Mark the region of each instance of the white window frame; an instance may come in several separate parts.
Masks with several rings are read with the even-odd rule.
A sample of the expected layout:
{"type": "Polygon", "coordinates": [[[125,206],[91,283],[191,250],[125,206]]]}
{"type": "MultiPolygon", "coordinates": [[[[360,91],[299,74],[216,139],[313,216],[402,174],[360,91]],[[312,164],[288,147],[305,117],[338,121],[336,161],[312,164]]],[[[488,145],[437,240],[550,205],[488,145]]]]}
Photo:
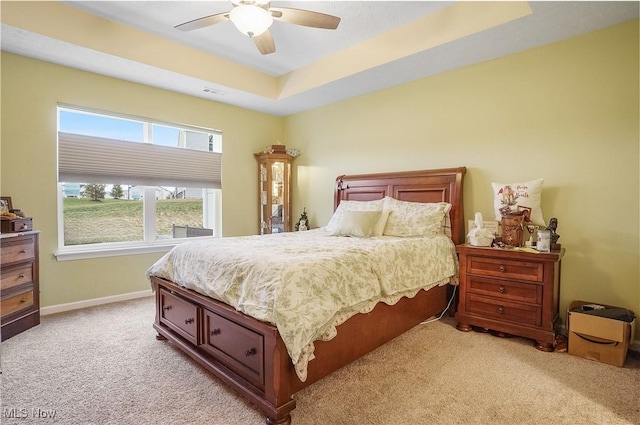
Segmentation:
{"type": "MultiPolygon", "coordinates": [[[[143,241],[97,243],[92,244],[64,246],[64,199],[63,188],[64,182],[57,182],[57,202],[58,248],[54,255],[58,261],[72,260],[160,252],[166,252],[179,243],[184,242],[187,238],[158,239],[156,233],[156,210],[155,187],[149,186],[144,186],[143,207],[143,241]]],[[[203,221],[207,228],[213,228],[213,236],[200,236],[199,239],[216,239],[222,236],[222,203],[221,189],[204,189],[208,192],[203,195],[203,221]],[[212,224],[211,222],[209,212],[214,207],[212,224]]],[[[93,113],[109,117],[120,118],[138,121],[144,123],[144,143],[151,143],[151,124],[156,124],[200,132],[219,132],[214,130],[200,128],[155,121],[142,118],[122,115],[59,104],[58,109],[74,110],[83,113],[93,113]]],[[[107,184],[113,182],[101,182],[107,184]]]]}

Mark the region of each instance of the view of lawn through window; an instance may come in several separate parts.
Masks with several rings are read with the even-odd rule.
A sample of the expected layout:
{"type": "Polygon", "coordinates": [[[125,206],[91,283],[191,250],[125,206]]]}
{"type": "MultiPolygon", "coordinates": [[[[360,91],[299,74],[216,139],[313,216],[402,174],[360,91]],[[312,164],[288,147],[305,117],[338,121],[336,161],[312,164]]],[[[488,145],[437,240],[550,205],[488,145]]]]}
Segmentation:
{"type": "MultiPolygon", "coordinates": [[[[65,224],[64,237],[66,246],[98,243],[140,241],[144,240],[143,213],[143,200],[103,199],[97,202],[87,198],[64,198],[64,220],[65,224]]],[[[166,200],[158,200],[156,204],[157,232],[160,238],[171,238],[173,233],[173,226],[178,223],[182,226],[202,227],[202,199],[170,199],[166,200]]]]}

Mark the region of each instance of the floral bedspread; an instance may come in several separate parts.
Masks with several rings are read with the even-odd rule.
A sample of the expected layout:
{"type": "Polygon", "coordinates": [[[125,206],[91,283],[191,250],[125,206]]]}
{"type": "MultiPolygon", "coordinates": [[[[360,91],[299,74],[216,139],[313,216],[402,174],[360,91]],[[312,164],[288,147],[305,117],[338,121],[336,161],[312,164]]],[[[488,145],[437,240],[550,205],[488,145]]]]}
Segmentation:
{"type": "Polygon", "coordinates": [[[336,336],[336,326],[358,313],[371,311],[378,302],[395,303],[404,296],[413,297],[420,290],[447,283],[457,274],[458,266],[454,244],[445,234],[427,238],[401,238],[385,236],[369,238],[340,237],[330,236],[322,228],[303,232],[295,232],[258,236],[249,236],[189,241],[176,246],[147,270],[147,277],[152,275],[167,279],[232,306],[241,312],[277,327],[300,379],[305,381],[308,361],[313,359],[313,341],[328,340],[336,336]]]}

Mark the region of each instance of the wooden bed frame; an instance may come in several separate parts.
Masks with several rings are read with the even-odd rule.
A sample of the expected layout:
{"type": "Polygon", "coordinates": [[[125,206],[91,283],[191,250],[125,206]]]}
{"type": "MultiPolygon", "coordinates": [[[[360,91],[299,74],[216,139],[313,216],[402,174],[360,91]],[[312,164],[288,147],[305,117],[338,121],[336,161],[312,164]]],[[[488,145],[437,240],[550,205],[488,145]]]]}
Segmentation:
{"type": "MultiPolygon", "coordinates": [[[[309,362],[307,380],[303,383],[298,378],[276,327],[249,317],[222,303],[158,277],[151,277],[156,296],[156,317],[154,325],[158,339],[166,339],[247,398],[265,413],[267,424],[291,424],[290,412],[295,408],[293,394],[405,332],[426,319],[444,311],[447,307],[449,285],[436,287],[428,291],[421,291],[413,298],[404,298],[392,306],[380,302],[369,314],[358,314],[339,326],[337,336],[329,341],[315,342],[315,359],[309,362]]],[[[402,200],[417,202],[451,202],[452,239],[456,244],[464,242],[463,195],[463,177],[467,169],[461,168],[347,176],[341,176],[336,179],[334,207],[338,206],[341,200],[372,200],[390,196],[402,200]]]]}

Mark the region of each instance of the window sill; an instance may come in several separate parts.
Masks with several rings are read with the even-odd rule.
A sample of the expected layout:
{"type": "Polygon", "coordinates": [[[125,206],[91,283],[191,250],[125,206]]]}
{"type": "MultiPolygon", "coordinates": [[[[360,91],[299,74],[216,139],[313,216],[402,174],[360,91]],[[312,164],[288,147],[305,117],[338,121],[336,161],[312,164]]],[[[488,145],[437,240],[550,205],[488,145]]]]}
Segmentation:
{"type": "Polygon", "coordinates": [[[86,259],[141,254],[163,252],[167,252],[172,248],[185,240],[179,240],[171,243],[140,246],[116,247],[111,247],[89,248],[65,250],[54,253],[57,261],[65,261],[86,259]]]}

